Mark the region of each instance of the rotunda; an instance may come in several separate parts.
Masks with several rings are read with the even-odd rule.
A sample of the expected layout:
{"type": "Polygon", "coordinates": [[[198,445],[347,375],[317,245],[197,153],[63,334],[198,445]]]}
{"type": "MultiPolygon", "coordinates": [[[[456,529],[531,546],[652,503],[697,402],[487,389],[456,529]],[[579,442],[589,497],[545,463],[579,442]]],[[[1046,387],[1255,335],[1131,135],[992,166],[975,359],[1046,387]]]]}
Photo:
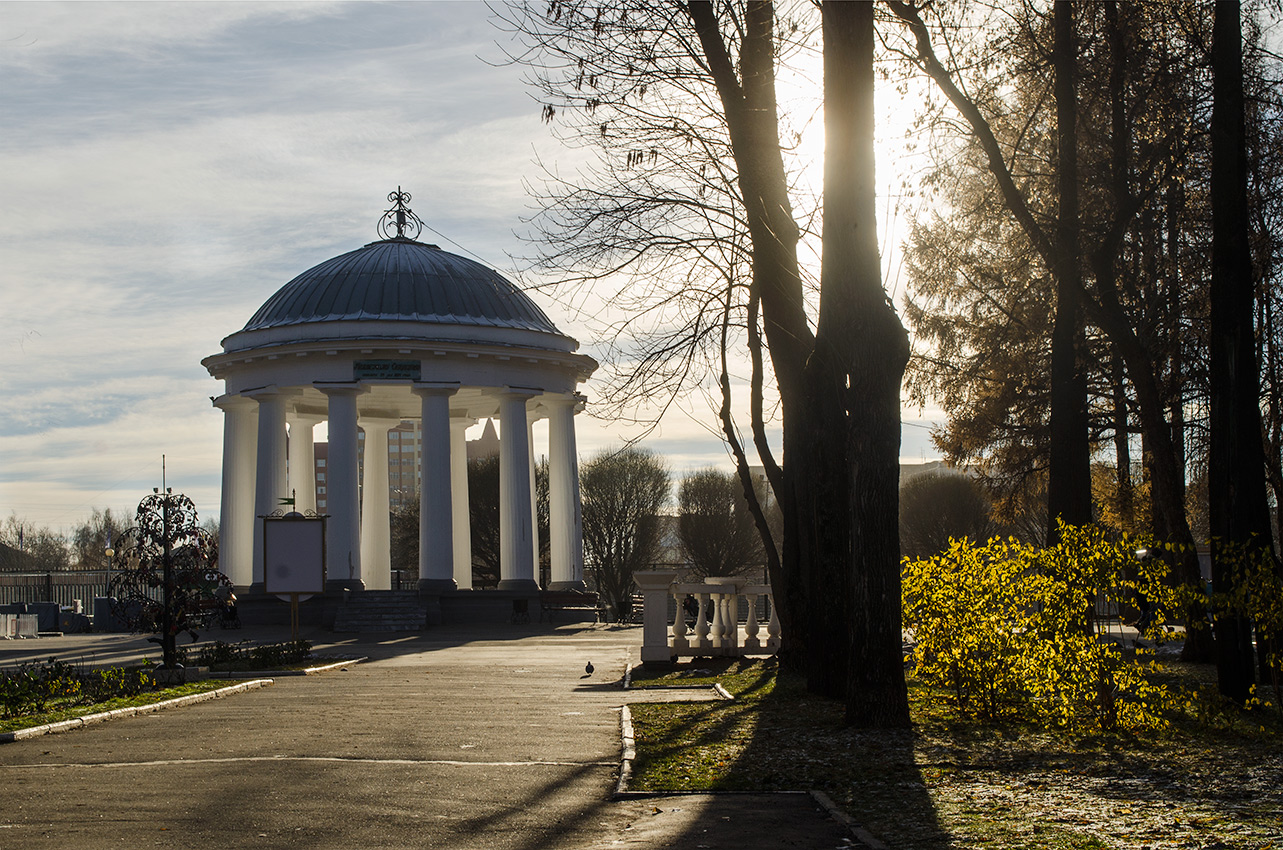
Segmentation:
{"type": "Polygon", "coordinates": [[[240,330],[222,340],[222,351],[201,361],[213,377],[224,382],[224,393],[212,401],[224,414],[220,558],[223,570],[240,589],[263,588],[262,522],[293,492],[297,511],[316,510],[313,428],[328,422],[326,591],[391,588],[388,467],[388,431],[406,419],[421,421],[419,590],[434,594],[473,587],[464,431],[482,418],[498,416],[500,432],[500,484],[501,590],[535,593],[539,546],[533,489],[532,424],[548,419],[550,589],[583,588],[582,546],[574,415],[585,401],[577,389],[598,366],[591,357],[576,353],[579,343],[559,331],[532,299],[492,268],[417,240],[423,225],[407,206],[410,195],[397,190],[378,228],[381,239],[305,270],[270,297],[240,330]],[[359,464],[358,428],[364,433],[364,462],[359,464]]]}

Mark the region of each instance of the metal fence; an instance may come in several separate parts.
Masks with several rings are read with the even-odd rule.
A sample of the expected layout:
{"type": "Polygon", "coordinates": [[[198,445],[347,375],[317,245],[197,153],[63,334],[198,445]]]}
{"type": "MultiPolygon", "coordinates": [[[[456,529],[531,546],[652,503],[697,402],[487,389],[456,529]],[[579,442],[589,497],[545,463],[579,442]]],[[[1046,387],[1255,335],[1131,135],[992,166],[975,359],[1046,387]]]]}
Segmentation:
{"type": "Polygon", "coordinates": [[[55,602],[62,606],[73,606],[73,600],[81,600],[86,611],[90,611],[95,597],[107,595],[109,572],[105,570],[85,570],[36,573],[0,573],[0,605],[16,603],[43,602],[55,602]]]}

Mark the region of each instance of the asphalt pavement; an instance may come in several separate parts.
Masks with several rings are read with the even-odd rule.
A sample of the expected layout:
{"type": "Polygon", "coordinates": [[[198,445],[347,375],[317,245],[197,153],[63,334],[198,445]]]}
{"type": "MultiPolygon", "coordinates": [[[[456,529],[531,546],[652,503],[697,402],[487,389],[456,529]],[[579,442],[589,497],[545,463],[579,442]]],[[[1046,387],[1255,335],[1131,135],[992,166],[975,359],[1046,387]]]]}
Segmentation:
{"type": "MultiPolygon", "coordinates": [[[[624,673],[639,655],[640,627],[507,625],[482,628],[443,627],[423,632],[355,636],[303,629],[318,654],[368,658],[313,676],[275,677],[272,685],[208,701],[0,745],[0,848],[130,847],[217,848],[495,848],[499,850],[637,848],[832,848],[860,846],[856,835],[807,794],[617,797],[621,760],[621,708],[630,702],[655,701],[659,694],[623,689],[624,673]]],[[[94,634],[0,642],[0,667],[53,657],[76,663],[110,665],[157,657],[157,647],[139,636],[94,634]]],[[[290,638],[288,627],[263,627],[236,632],[213,632],[201,638],[273,642],[290,638]]],[[[672,699],[715,699],[713,691],[672,691],[672,699]]]]}

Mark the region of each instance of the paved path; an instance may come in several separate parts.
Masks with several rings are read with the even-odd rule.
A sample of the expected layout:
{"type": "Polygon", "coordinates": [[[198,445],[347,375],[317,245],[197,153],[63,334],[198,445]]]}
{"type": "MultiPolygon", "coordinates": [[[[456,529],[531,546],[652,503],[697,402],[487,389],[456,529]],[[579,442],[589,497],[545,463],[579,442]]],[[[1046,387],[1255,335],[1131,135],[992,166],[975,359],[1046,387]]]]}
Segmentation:
{"type": "MultiPolygon", "coordinates": [[[[307,633],[321,651],[370,656],[371,661],[317,676],[280,678],[272,686],[190,706],[0,746],[0,847],[37,848],[95,847],[524,848],[702,847],[840,847],[847,833],[804,796],[760,798],[698,796],[610,802],[620,759],[619,706],[643,694],[623,691],[619,683],[641,640],[638,629],[598,628],[447,630],[382,637],[307,633]],[[584,664],[592,660],[596,673],[585,678],[584,664]]],[[[113,636],[69,636],[0,646],[0,665],[9,666],[24,655],[123,659],[154,646],[113,636]]],[[[248,633],[242,636],[271,640],[283,635],[248,633]]]]}

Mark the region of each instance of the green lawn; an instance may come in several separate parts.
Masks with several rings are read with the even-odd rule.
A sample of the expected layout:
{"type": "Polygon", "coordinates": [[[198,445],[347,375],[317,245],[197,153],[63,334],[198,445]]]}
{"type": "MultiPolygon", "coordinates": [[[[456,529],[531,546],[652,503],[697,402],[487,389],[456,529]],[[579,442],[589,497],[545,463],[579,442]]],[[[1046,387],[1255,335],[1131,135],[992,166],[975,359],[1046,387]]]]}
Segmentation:
{"type": "MultiPolygon", "coordinates": [[[[959,717],[924,687],[911,683],[913,731],[859,732],[844,728],[841,704],[809,695],[800,680],[778,674],[773,661],[733,662],[700,659],[663,676],[637,671],[634,686],[720,682],[736,699],[701,703],[636,704],[631,707],[637,751],[631,790],[822,790],[879,839],[896,849],[980,847],[1079,850],[1094,848],[1283,848],[1283,755],[1276,712],[1268,715],[1262,730],[1260,713],[1241,717],[1186,710],[1162,733],[1079,736],[1044,731],[1018,723],[983,723],[959,717]]],[[[1207,676],[1208,670],[1190,668],[1173,675],[1207,676]]]]}

